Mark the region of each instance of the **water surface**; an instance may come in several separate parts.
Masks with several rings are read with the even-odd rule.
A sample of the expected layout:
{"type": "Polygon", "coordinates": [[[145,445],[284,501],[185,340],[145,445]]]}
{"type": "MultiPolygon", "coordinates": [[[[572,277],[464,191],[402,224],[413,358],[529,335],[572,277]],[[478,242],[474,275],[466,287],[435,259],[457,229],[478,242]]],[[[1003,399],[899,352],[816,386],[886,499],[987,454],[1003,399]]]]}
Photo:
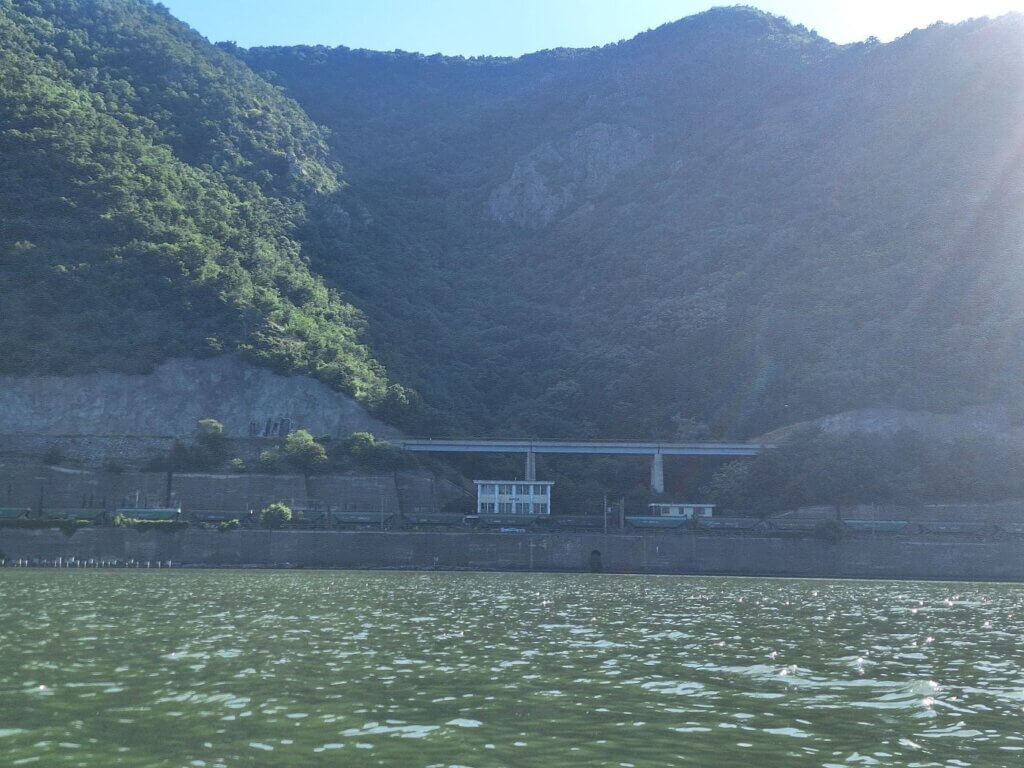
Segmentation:
{"type": "Polygon", "coordinates": [[[1013,585],[576,575],[371,573],[363,572],[36,571],[0,570],[0,764],[47,766],[499,766],[780,766],[1024,766],[1024,588],[1013,585]]]}

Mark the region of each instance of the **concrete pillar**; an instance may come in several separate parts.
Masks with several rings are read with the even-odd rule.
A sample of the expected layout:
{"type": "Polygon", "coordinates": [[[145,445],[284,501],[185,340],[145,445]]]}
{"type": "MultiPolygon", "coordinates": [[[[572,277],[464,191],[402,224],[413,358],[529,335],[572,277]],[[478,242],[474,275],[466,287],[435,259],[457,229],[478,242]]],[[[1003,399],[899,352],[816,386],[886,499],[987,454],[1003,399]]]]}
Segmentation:
{"type": "Polygon", "coordinates": [[[651,489],[653,493],[660,494],[664,493],[665,488],[664,483],[664,471],[663,454],[659,451],[653,454],[651,470],[651,489]]]}
{"type": "Polygon", "coordinates": [[[525,466],[525,481],[536,481],[536,455],[534,451],[530,450],[526,453],[525,466]]]}

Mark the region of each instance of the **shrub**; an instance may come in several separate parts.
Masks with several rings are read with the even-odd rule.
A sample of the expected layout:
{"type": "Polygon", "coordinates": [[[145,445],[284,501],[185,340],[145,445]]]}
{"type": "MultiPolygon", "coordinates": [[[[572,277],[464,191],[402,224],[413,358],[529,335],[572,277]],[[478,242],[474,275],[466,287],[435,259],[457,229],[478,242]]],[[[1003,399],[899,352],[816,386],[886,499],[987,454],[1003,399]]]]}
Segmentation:
{"type": "Polygon", "coordinates": [[[265,450],[260,453],[258,459],[258,464],[260,471],[270,473],[276,472],[279,468],[279,453],[275,450],[265,450]]]}
{"type": "Polygon", "coordinates": [[[238,473],[245,473],[247,469],[245,461],[241,458],[235,458],[230,461],[229,465],[232,471],[238,473]]]}
{"type": "Polygon", "coordinates": [[[218,532],[224,532],[239,529],[241,525],[239,519],[235,518],[234,519],[226,520],[219,523],[218,528],[218,532]]]}
{"type": "Polygon", "coordinates": [[[262,510],[260,514],[260,522],[265,528],[274,529],[278,529],[284,524],[292,521],[292,512],[290,508],[282,502],[274,502],[262,510]]]}

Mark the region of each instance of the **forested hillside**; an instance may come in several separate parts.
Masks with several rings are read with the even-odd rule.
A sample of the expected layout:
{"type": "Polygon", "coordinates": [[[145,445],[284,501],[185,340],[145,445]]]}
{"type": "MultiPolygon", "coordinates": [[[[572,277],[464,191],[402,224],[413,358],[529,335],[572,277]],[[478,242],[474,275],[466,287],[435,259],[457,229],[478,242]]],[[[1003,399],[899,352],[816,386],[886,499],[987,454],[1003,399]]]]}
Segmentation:
{"type": "Polygon", "coordinates": [[[132,0],[0,0],[0,373],[65,373],[98,370],[137,371],[174,356],[200,356],[235,350],[280,369],[312,373],[370,405],[384,405],[402,397],[359,339],[363,316],[308,269],[295,231],[306,220],[306,209],[340,189],[339,165],[332,159],[322,132],[295,104],[232,57],[220,51],[158,7],[132,0]]]}
{"type": "Polygon", "coordinates": [[[802,27],[748,8],[717,9],[599,49],[549,51],[514,59],[470,59],[306,47],[241,50],[229,42],[214,46],[158,6],[138,0],[0,0],[0,373],[139,371],[167,358],[237,351],[280,370],[311,373],[417,432],[594,437],[737,438],[848,409],[879,405],[944,412],[979,403],[1001,403],[1021,419],[1024,370],[1024,20],[1017,16],[918,30],[895,42],[837,46],[802,27]]]}
{"type": "Polygon", "coordinates": [[[747,8],[710,11],[603,49],[548,51],[518,59],[467,59],[321,48],[276,48],[235,51],[257,71],[283,87],[332,133],[329,140],[374,221],[355,225],[343,247],[314,249],[316,268],[349,291],[370,315],[370,337],[389,366],[465,429],[549,434],[698,437],[750,436],[781,424],[873,404],[942,411],[980,402],[1003,402],[1019,414],[1024,363],[1024,210],[1020,120],[1024,105],[1024,22],[1019,16],[918,30],[891,44],[834,45],[804,28],[747,8]]]}

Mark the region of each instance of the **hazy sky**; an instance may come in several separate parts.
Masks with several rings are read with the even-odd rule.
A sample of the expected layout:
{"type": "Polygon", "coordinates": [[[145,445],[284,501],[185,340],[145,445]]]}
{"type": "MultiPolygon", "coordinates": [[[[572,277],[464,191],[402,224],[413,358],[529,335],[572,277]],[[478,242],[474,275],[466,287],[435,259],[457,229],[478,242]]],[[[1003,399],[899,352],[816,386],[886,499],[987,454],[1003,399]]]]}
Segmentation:
{"type": "MultiPolygon", "coordinates": [[[[587,47],[629,38],[644,30],[729,2],[690,0],[162,0],[174,14],[214,41],[233,40],[244,46],[279,44],[324,44],[383,50],[399,49],[424,53],[514,55],[555,47],[587,47]]],[[[836,42],[858,41],[872,35],[888,41],[916,27],[924,27],[938,20],[954,22],[972,17],[1000,15],[1012,10],[1024,11],[1024,0],[765,0],[756,6],[805,25],[836,42]]]]}

